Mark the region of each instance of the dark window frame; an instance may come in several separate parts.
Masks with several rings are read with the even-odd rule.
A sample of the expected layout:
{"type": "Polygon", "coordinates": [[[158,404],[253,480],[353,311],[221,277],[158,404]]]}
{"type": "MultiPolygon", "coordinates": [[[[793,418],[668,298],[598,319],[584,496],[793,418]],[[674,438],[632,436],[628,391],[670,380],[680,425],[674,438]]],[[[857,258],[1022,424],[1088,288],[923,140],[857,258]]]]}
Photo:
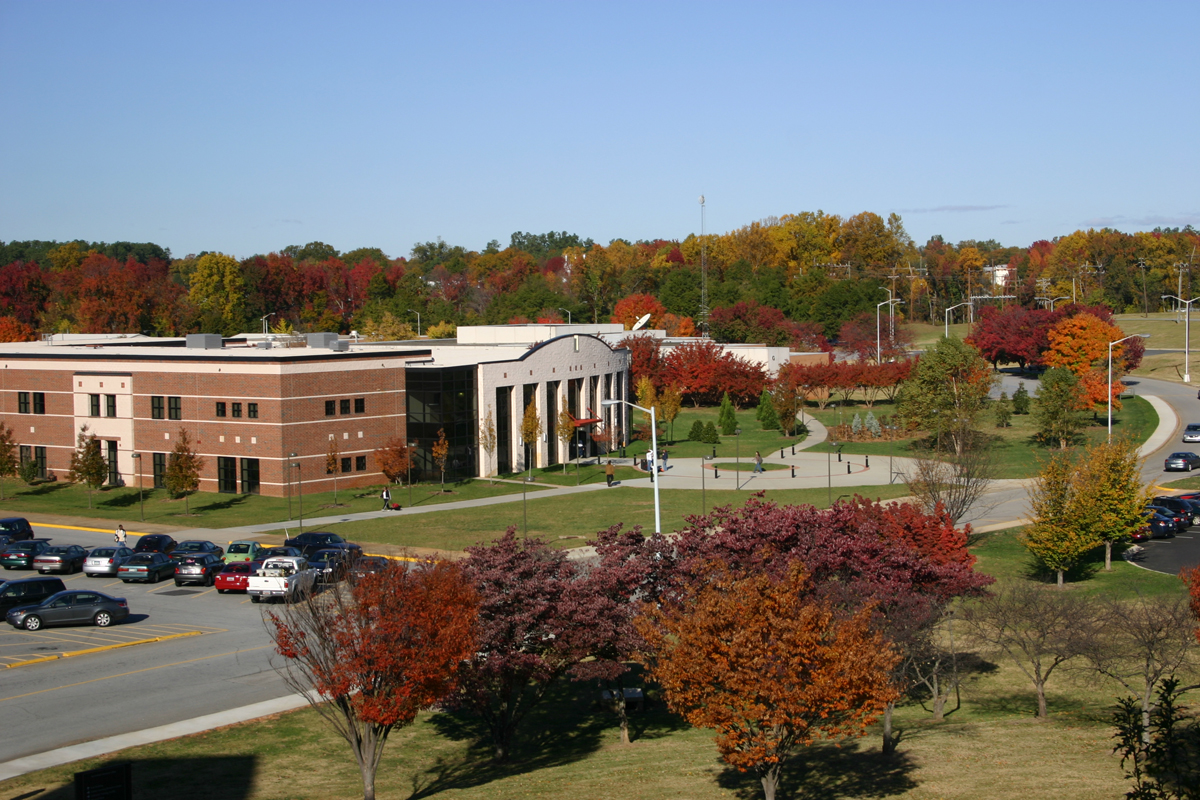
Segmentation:
{"type": "Polygon", "coordinates": [[[242,402],[231,402],[230,409],[231,417],[236,418],[242,418],[242,402]]]}
{"type": "Polygon", "coordinates": [[[253,419],[258,419],[258,402],[247,402],[247,417],[253,419]]]}
{"type": "Polygon", "coordinates": [[[165,419],[165,396],[151,396],[151,418],[159,420],[165,419]]]}
{"type": "Polygon", "coordinates": [[[117,417],[117,400],[116,395],[107,394],[104,395],[105,401],[105,416],[111,418],[117,417]]]}
{"type": "Polygon", "coordinates": [[[339,414],[343,415],[347,415],[351,414],[351,402],[349,398],[339,400],[339,414]]]}
{"type": "Polygon", "coordinates": [[[44,415],[46,413],[45,406],[45,392],[32,392],[32,408],[34,414],[40,414],[44,415]]]}
{"type": "Polygon", "coordinates": [[[360,397],[354,399],[354,414],[361,414],[365,413],[365,398],[360,397]]]}
{"type": "Polygon", "coordinates": [[[222,401],[217,401],[215,404],[215,416],[222,418],[226,416],[226,402],[222,401]]]}
{"type": "Polygon", "coordinates": [[[340,460],[340,473],[345,474],[349,473],[353,470],[351,468],[352,462],[351,457],[342,457],[340,460]]]}
{"type": "Polygon", "coordinates": [[[30,392],[18,392],[18,413],[25,414],[30,414],[30,392]]]}
{"type": "Polygon", "coordinates": [[[98,394],[88,394],[89,402],[89,417],[99,417],[101,408],[100,395],[98,394]]]}
{"type": "Polygon", "coordinates": [[[334,400],[325,400],[325,416],[335,416],[336,412],[337,402],[334,400]]]}
{"type": "Polygon", "coordinates": [[[367,457],[364,455],[360,455],[355,457],[355,471],[365,471],[367,467],[367,457]]]}
{"type": "Polygon", "coordinates": [[[167,463],[167,454],[156,452],[152,454],[152,470],[153,484],[154,488],[165,488],[165,475],[167,463]]]}
{"type": "Polygon", "coordinates": [[[182,398],[179,396],[168,396],[168,419],[173,420],[182,420],[182,398]]]}

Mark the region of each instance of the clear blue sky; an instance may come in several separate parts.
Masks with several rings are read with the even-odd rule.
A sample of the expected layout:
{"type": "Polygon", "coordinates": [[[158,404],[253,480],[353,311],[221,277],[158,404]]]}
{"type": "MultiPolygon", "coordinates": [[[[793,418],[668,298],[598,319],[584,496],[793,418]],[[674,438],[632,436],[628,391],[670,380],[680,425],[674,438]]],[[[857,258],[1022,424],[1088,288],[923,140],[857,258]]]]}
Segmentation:
{"type": "Polygon", "coordinates": [[[839,214],[899,212],[918,244],[934,234],[1022,245],[1092,226],[1133,230],[1200,223],[1199,2],[1153,3],[869,3],[589,3],[24,2],[0,1],[0,239],[150,240],[177,254],[216,249],[240,257],[319,239],[342,250],[375,245],[394,257],[436,237],[477,250],[516,231],[570,231],[595,240],[681,238],[700,229],[698,195],[707,195],[707,230],[721,233],[767,216],[817,209],[839,214]]]}

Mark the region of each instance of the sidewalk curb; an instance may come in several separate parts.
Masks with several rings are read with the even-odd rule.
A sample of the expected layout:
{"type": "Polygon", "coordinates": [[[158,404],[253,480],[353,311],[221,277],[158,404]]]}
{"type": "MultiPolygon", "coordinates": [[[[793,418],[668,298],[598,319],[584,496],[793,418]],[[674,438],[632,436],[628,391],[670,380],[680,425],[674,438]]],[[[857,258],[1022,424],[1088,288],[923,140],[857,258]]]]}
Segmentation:
{"type": "Polygon", "coordinates": [[[14,663],[3,665],[8,669],[67,658],[82,655],[97,653],[121,648],[182,638],[200,635],[204,635],[205,631],[190,631],[188,632],[126,642],[75,651],[65,652],[14,663]]]}

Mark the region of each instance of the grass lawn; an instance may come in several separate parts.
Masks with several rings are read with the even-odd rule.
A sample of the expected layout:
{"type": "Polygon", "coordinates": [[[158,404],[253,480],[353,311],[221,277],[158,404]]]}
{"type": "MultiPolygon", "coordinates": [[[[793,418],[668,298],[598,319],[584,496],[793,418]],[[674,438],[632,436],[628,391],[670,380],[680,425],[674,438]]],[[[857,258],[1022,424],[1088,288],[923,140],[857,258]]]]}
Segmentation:
{"type": "MultiPolygon", "coordinates": [[[[764,430],[755,417],[756,407],[752,406],[737,411],[736,416],[741,432],[740,436],[720,436],[720,444],[714,445],[687,440],[687,436],[694,422],[698,420],[704,424],[711,422],[716,425],[719,412],[719,407],[708,407],[696,408],[684,406],[674,424],[674,435],[671,434],[671,426],[664,426],[658,442],[660,450],[666,446],[670,458],[689,458],[712,457],[715,446],[718,459],[733,459],[739,454],[743,459],[752,458],[756,449],[765,455],[782,447],[789,447],[803,441],[803,437],[785,437],[780,430],[764,430]]],[[[640,457],[648,451],[650,442],[634,441],[626,449],[626,456],[640,457]]],[[[641,412],[634,412],[634,424],[641,424],[644,416],[641,412]]]]}
{"type": "MultiPolygon", "coordinates": [[[[992,438],[988,446],[995,460],[998,478],[1026,478],[1038,473],[1041,461],[1049,454],[1049,448],[1034,439],[1036,428],[1034,417],[1030,415],[1011,416],[1011,428],[997,429],[989,415],[985,417],[982,432],[992,438]]],[[[1121,400],[1123,408],[1113,414],[1113,433],[1130,432],[1138,443],[1146,441],[1158,425],[1158,417],[1149,402],[1137,396],[1121,400]]],[[[916,456],[924,436],[892,441],[846,442],[842,448],[842,453],[865,454],[875,456],[916,456]]],[[[828,426],[849,422],[856,412],[864,417],[868,409],[860,405],[852,405],[844,409],[807,412],[828,426]]],[[[1098,414],[1083,432],[1090,444],[1103,441],[1107,434],[1107,418],[1098,414]]],[[[876,417],[894,414],[894,404],[877,402],[872,410],[876,417]]],[[[828,452],[834,448],[826,442],[809,448],[814,452],[828,452]]]]}
{"type": "MultiPolygon", "coordinates": [[[[480,508],[445,510],[430,518],[389,517],[331,525],[323,527],[358,542],[373,542],[401,546],[455,550],[497,538],[512,524],[521,533],[524,529],[524,506],[528,506],[528,535],[541,537],[554,546],[576,547],[593,538],[596,532],[618,522],[629,528],[639,524],[646,530],[653,530],[654,501],[652,489],[616,487],[563,497],[538,498],[531,494],[526,504],[516,502],[480,508]]],[[[741,505],[751,494],[750,490],[710,489],[702,495],[699,490],[660,490],[661,516],[664,530],[674,530],[686,525],[685,517],[703,513],[702,498],[709,510],[722,505],[741,505]]],[[[783,504],[810,504],[825,508],[830,493],[825,488],[810,489],[767,490],[766,499],[783,504]]],[[[833,499],[858,493],[873,499],[887,499],[906,496],[909,490],[902,483],[890,486],[834,487],[833,499]]],[[[730,485],[726,477],[708,483],[730,485]]]]}
{"type": "MultiPolygon", "coordinates": [[[[1049,720],[1034,720],[1035,699],[1029,681],[1005,658],[993,653],[964,651],[961,705],[951,702],[946,721],[934,724],[918,702],[905,703],[896,710],[895,725],[902,735],[897,756],[886,760],[880,753],[877,727],[861,739],[806,747],[785,770],[782,797],[861,798],[911,800],[1022,800],[1045,797],[1067,800],[1119,799],[1130,788],[1112,751],[1110,715],[1120,687],[1087,673],[1057,672],[1048,685],[1049,720]]],[[[526,722],[512,764],[493,765],[477,724],[466,716],[430,712],[391,737],[376,779],[379,797],[491,800],[498,798],[605,798],[609,800],[754,798],[762,796],[754,776],[736,772],[719,759],[709,731],[694,729],[666,711],[650,686],[647,710],[630,714],[635,744],[621,747],[614,718],[596,708],[594,686],[563,681],[526,722]]],[[[132,761],[137,800],[170,796],[182,800],[346,799],[361,797],[360,779],[348,748],[309,708],[39,772],[0,783],[0,797],[70,800],[72,772],[115,762],[132,761]]],[[[1180,581],[1119,563],[1111,574],[1082,570],[1067,590],[1093,593],[1182,592],[1180,581]]],[[[1008,582],[1033,578],[1015,530],[984,535],[974,546],[981,570],[1008,582]]]]}
{"type": "MultiPolygon", "coordinates": [[[[559,486],[594,485],[602,485],[606,483],[605,468],[604,464],[605,458],[601,457],[600,465],[589,462],[578,464],[567,464],[565,470],[562,464],[543,468],[534,468],[532,472],[534,479],[533,485],[548,484],[559,486]]],[[[629,466],[615,465],[614,481],[643,477],[647,474],[629,466]]],[[[517,473],[506,474],[501,477],[511,480],[524,480],[529,474],[528,470],[517,473]]],[[[486,482],[487,478],[477,480],[486,482]]]]}
{"type": "MultiPolygon", "coordinates": [[[[220,528],[294,519],[300,512],[302,502],[304,517],[378,510],[382,504],[379,496],[382,486],[340,489],[337,493],[338,505],[334,505],[334,492],[307,494],[289,499],[268,496],[198,493],[187,498],[190,515],[185,515],[185,501],[169,499],[163,489],[144,491],[145,521],[183,527],[220,528]]],[[[108,519],[125,523],[128,527],[140,518],[138,489],[126,487],[100,490],[93,493],[90,509],[87,488],[59,481],[21,488],[12,493],[10,480],[0,506],[4,511],[33,518],[39,513],[108,519]]],[[[521,491],[521,486],[503,483],[490,484],[486,479],[470,479],[457,483],[447,482],[445,493],[439,484],[417,484],[413,486],[412,505],[417,506],[504,495],[521,491]]],[[[407,487],[395,486],[391,489],[394,502],[409,506],[407,487]]],[[[530,491],[541,491],[536,486],[530,491]]]]}

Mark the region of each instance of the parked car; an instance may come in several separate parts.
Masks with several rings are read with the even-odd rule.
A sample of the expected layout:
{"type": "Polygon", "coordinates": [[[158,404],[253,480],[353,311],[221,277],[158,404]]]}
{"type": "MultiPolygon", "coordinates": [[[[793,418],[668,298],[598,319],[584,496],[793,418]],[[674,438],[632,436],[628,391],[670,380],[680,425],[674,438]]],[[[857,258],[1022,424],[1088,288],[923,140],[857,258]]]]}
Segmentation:
{"type": "Polygon", "coordinates": [[[118,577],[125,582],[138,581],[156,583],[164,577],[173,577],[176,565],[166,554],[159,552],[144,552],[136,554],[118,568],[118,577]]]}
{"type": "Polygon", "coordinates": [[[65,586],[61,578],[51,577],[34,577],[26,579],[7,581],[0,587],[0,613],[5,613],[10,609],[18,606],[36,604],[48,597],[65,590],[65,586]]]}
{"type": "Polygon", "coordinates": [[[343,581],[349,572],[351,559],[349,551],[338,548],[323,548],[308,556],[307,564],[316,571],[316,580],[320,583],[333,583],[343,581]]]}
{"type": "Polygon", "coordinates": [[[187,584],[214,585],[216,576],[224,565],[222,559],[214,553],[202,553],[184,556],[178,559],[173,552],[172,557],[176,564],[174,575],[174,581],[177,587],[187,584]]]}
{"type": "MultiPolygon", "coordinates": [[[[1174,520],[1157,513],[1149,509],[1145,510],[1146,520],[1145,531],[1148,535],[1148,538],[1168,538],[1174,536],[1176,531],[1176,524],[1174,520]]],[[[1135,538],[1135,542],[1144,540],[1135,538]]]]}
{"type": "Polygon", "coordinates": [[[252,602],[257,603],[264,599],[276,598],[291,601],[299,599],[310,593],[316,581],[316,571],[310,568],[302,557],[274,557],[266,561],[249,577],[247,590],[252,602]]]}
{"type": "Polygon", "coordinates": [[[262,550],[258,555],[257,561],[265,561],[270,558],[285,556],[290,557],[304,557],[299,548],[288,546],[274,546],[262,550]]]}
{"type": "Polygon", "coordinates": [[[33,560],[50,546],[47,539],[33,539],[6,545],[0,555],[0,564],[6,569],[31,569],[33,560]]]}
{"type": "Polygon", "coordinates": [[[1186,443],[1191,443],[1200,442],[1200,424],[1187,424],[1183,433],[1182,441],[1186,443]]]}
{"type": "Polygon", "coordinates": [[[159,552],[160,553],[169,554],[176,548],[177,543],[171,536],[164,534],[149,534],[141,537],[133,549],[137,553],[159,552]]]}
{"type": "Polygon", "coordinates": [[[34,631],[44,626],[83,624],[92,624],[98,627],[106,627],[129,616],[129,607],[125,598],[116,598],[99,592],[89,591],[62,591],[43,600],[36,605],[22,605],[9,610],[6,615],[7,622],[14,627],[34,631]]]}
{"type": "Polygon", "coordinates": [[[51,572],[59,572],[71,574],[82,570],[88,553],[81,545],[55,545],[47,548],[33,559],[33,568],[44,574],[51,572]]]}
{"type": "Polygon", "coordinates": [[[0,546],[11,543],[33,539],[35,534],[26,518],[14,517],[0,519],[0,546]]]}
{"type": "Polygon", "coordinates": [[[262,562],[254,561],[235,561],[226,563],[216,576],[215,583],[218,593],[224,593],[232,591],[246,591],[248,587],[248,582],[251,575],[260,568],[262,562]]]}
{"type": "Polygon", "coordinates": [[[286,540],[284,545],[298,548],[306,558],[321,549],[336,548],[356,551],[361,555],[361,546],[347,542],[338,535],[330,532],[310,531],[286,540]]]}
{"type": "Polygon", "coordinates": [[[171,557],[177,561],[182,557],[187,555],[206,554],[214,554],[220,558],[224,557],[224,549],[210,541],[204,540],[186,540],[188,541],[179,542],[174,549],[170,551],[171,557]]]}
{"type": "Polygon", "coordinates": [[[1164,461],[1164,470],[1169,471],[1191,471],[1200,466],[1200,456],[1193,452],[1187,451],[1183,451],[1170,454],[1164,461]]]}
{"type": "Polygon", "coordinates": [[[1169,521],[1175,526],[1172,535],[1186,531],[1191,523],[1181,515],[1168,508],[1154,505],[1151,505],[1146,508],[1169,521]]]}
{"type": "Polygon", "coordinates": [[[1190,502],[1173,496],[1155,496],[1152,501],[1154,505],[1171,509],[1188,520],[1189,525],[1200,523],[1200,516],[1190,502]]]}
{"type": "Polygon", "coordinates": [[[228,543],[228,547],[225,554],[225,563],[257,561],[263,560],[260,554],[266,548],[259,542],[251,540],[236,540],[228,543]]]}
{"type": "Polygon", "coordinates": [[[83,571],[89,578],[105,575],[114,576],[118,574],[119,567],[135,555],[134,551],[127,547],[117,546],[102,546],[94,549],[89,553],[85,561],[83,571]]]}
{"type": "Polygon", "coordinates": [[[380,556],[364,556],[355,560],[350,569],[350,576],[356,579],[360,579],[369,574],[384,572],[390,567],[390,563],[388,559],[380,556]]]}

